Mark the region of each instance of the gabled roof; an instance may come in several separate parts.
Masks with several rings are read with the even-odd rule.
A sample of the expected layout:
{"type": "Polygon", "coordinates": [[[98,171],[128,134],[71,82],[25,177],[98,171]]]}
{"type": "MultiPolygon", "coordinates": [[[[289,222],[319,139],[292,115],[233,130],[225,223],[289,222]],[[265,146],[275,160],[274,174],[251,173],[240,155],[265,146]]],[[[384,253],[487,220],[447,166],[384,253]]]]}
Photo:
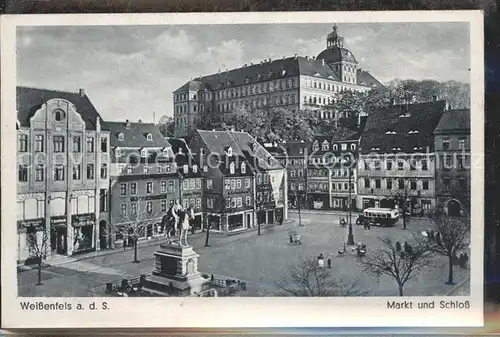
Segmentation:
{"type": "Polygon", "coordinates": [[[360,136],[360,132],[355,130],[350,129],[345,127],[337,127],[339,128],[335,129],[331,138],[331,141],[334,142],[349,141],[353,141],[358,140],[360,136]]]}
{"type": "Polygon", "coordinates": [[[127,128],[127,122],[105,122],[105,123],[110,131],[110,143],[111,147],[136,147],[134,148],[152,147],[161,148],[171,146],[171,145],[161,133],[158,127],[152,123],[129,123],[131,128],[127,128]],[[118,137],[121,132],[124,136],[123,141],[119,141],[118,137]],[[152,141],[147,140],[147,134],[152,134],[152,141]]]}
{"type": "MultiPolygon", "coordinates": [[[[91,130],[96,130],[96,121],[98,117],[103,120],[86,94],[80,95],[80,93],[34,88],[19,86],[16,89],[17,99],[17,117],[21,125],[22,126],[29,127],[31,118],[35,113],[43,104],[52,99],[61,99],[66,100],[72,103],[85,122],[86,129],[91,130]]],[[[101,130],[107,130],[105,125],[101,123],[101,130]]]]}
{"type": "Polygon", "coordinates": [[[283,143],[279,144],[283,148],[285,148],[289,157],[295,157],[302,156],[302,157],[308,153],[310,153],[310,149],[312,145],[311,141],[291,141],[283,143]]]}
{"type": "Polygon", "coordinates": [[[366,70],[358,69],[357,72],[357,84],[360,85],[370,87],[383,87],[383,84],[380,82],[372,75],[367,71],[366,70]]]}
{"type": "Polygon", "coordinates": [[[392,105],[378,110],[369,115],[360,143],[361,153],[371,153],[375,152],[384,153],[391,153],[398,152],[407,153],[424,152],[428,147],[432,152],[434,142],[433,133],[445,111],[447,105],[446,101],[433,101],[431,102],[403,105],[392,105]],[[371,149],[376,147],[376,151],[371,149]]]}
{"type": "MultiPolygon", "coordinates": [[[[175,93],[190,90],[215,90],[219,88],[225,88],[245,85],[251,83],[256,83],[302,75],[315,76],[319,76],[336,81],[341,81],[335,72],[321,59],[306,58],[299,56],[277,59],[256,64],[247,65],[242,67],[206,76],[200,77],[188,82],[173,92],[175,93]]],[[[382,85],[367,72],[358,72],[358,79],[361,77],[366,85],[371,87],[374,82],[382,85]]]]}
{"type": "Polygon", "coordinates": [[[184,139],[178,138],[167,138],[167,140],[171,145],[179,171],[180,174],[185,177],[200,177],[202,168],[199,167],[199,164],[195,157],[192,154],[187,144],[184,139]],[[188,173],[184,172],[183,165],[188,165],[188,173]],[[193,169],[194,165],[197,165],[197,173],[193,169]],[[179,149],[182,149],[182,153],[183,154],[179,153],[179,149]]]}
{"type": "Polygon", "coordinates": [[[435,134],[443,134],[457,132],[461,132],[470,133],[470,109],[460,109],[458,110],[448,110],[444,113],[435,130],[434,131],[435,134]]]}
{"type": "Polygon", "coordinates": [[[211,131],[197,130],[197,132],[201,138],[209,152],[224,156],[226,147],[231,145],[233,157],[244,157],[249,165],[255,169],[262,170],[282,169],[283,168],[279,162],[260,144],[249,134],[246,132],[224,131],[211,131]]]}

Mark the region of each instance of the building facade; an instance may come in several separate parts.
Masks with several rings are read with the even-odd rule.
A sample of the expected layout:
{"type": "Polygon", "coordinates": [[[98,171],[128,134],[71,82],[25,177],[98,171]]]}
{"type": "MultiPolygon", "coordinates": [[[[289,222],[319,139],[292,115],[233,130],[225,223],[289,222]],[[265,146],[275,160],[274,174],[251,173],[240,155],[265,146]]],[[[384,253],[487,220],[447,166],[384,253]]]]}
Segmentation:
{"type": "Polygon", "coordinates": [[[109,157],[109,132],[83,89],[76,93],[21,87],[17,87],[17,131],[18,135],[17,150],[18,182],[17,198],[18,260],[24,262],[34,255],[34,245],[46,247],[47,255],[59,254],[68,255],[100,249],[102,245],[99,222],[109,222],[107,205],[109,157]]]}
{"type": "Polygon", "coordinates": [[[170,207],[181,202],[180,178],[175,153],[172,146],[160,132],[156,125],[142,122],[133,123],[128,120],[124,122],[107,122],[106,124],[110,131],[111,153],[111,168],[109,184],[110,194],[110,215],[112,225],[108,230],[108,244],[113,247],[117,245],[132,245],[131,237],[138,235],[140,239],[147,239],[165,234],[165,225],[163,219],[170,207]]]}
{"type": "Polygon", "coordinates": [[[287,219],[286,175],[284,169],[275,158],[271,155],[247,133],[243,132],[223,131],[204,131],[198,130],[189,145],[193,152],[199,156],[201,165],[205,176],[206,222],[210,229],[223,233],[231,234],[255,228],[259,224],[278,224],[287,219]]]}
{"type": "Polygon", "coordinates": [[[365,128],[360,141],[360,159],[358,163],[358,208],[363,209],[369,207],[395,207],[404,200],[412,214],[421,215],[432,211],[436,205],[435,166],[434,131],[444,113],[449,107],[446,101],[435,101],[430,102],[392,105],[377,111],[368,116],[365,128]]]}
{"type": "Polygon", "coordinates": [[[173,92],[173,105],[176,137],[185,137],[193,134],[199,121],[214,115],[223,118],[237,110],[262,110],[270,112],[280,109],[295,111],[303,109],[315,109],[321,118],[335,118],[334,113],[331,107],[339,93],[347,90],[364,92],[381,85],[368,71],[358,69],[358,63],[352,53],[344,47],[343,38],[338,35],[336,25],[327,38],[327,48],[316,57],[293,56],[280,59],[268,59],[256,64],[248,64],[236,69],[220,71],[216,74],[195,78],[173,92]]]}
{"type": "Polygon", "coordinates": [[[205,184],[202,169],[198,164],[197,158],[195,158],[184,140],[179,138],[167,138],[168,142],[171,144],[173,152],[176,153],[175,159],[177,164],[178,174],[180,178],[180,203],[184,209],[191,207],[194,209],[195,219],[190,221],[191,230],[193,233],[202,231],[204,218],[203,211],[205,206],[204,193],[204,186],[205,184]]]}
{"type": "Polygon", "coordinates": [[[470,109],[462,109],[460,110],[451,110],[445,112],[434,132],[434,143],[436,158],[436,188],[437,208],[443,210],[450,216],[470,216],[470,188],[471,184],[470,177],[471,162],[470,149],[470,109]]]}

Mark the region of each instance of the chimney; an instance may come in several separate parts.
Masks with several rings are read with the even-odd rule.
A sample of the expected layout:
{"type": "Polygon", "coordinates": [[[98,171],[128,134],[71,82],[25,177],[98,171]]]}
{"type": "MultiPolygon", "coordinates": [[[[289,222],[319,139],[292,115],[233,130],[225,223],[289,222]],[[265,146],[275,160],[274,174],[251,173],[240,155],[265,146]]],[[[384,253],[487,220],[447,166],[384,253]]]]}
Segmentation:
{"type": "Polygon", "coordinates": [[[126,129],[129,130],[130,130],[131,126],[131,125],[128,119],[126,119],[126,129]]]}
{"type": "Polygon", "coordinates": [[[79,91],[79,96],[81,97],[85,97],[85,90],[82,88],[80,88],[79,91]]]}
{"type": "Polygon", "coordinates": [[[321,59],[321,62],[324,67],[325,65],[325,60],[323,59],[321,59]]]}
{"type": "Polygon", "coordinates": [[[99,132],[101,131],[101,122],[99,117],[97,117],[96,122],[96,131],[99,132]]]}
{"type": "Polygon", "coordinates": [[[195,163],[195,165],[193,165],[192,169],[193,167],[193,172],[196,173],[198,173],[198,167],[195,163]]]}

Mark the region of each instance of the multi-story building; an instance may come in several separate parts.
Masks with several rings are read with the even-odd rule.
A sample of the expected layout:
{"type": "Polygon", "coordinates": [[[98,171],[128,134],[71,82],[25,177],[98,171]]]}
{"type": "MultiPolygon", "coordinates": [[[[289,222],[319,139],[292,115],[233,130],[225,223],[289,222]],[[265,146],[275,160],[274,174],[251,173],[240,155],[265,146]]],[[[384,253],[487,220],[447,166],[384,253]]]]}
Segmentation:
{"type": "Polygon", "coordinates": [[[434,145],[436,157],[436,180],[435,184],[438,209],[443,209],[449,216],[455,216],[470,215],[470,169],[471,165],[470,150],[470,109],[463,109],[459,110],[450,110],[445,112],[442,117],[434,132],[434,145]]]}
{"type": "Polygon", "coordinates": [[[408,209],[414,214],[421,214],[435,208],[435,180],[434,131],[445,112],[449,107],[446,101],[440,100],[435,100],[431,102],[391,105],[374,112],[368,116],[365,128],[360,140],[360,158],[358,162],[358,207],[362,209],[369,207],[394,207],[397,201],[405,200],[409,205],[408,209]]]}
{"type": "Polygon", "coordinates": [[[179,171],[177,166],[176,155],[172,146],[160,132],[156,125],[142,122],[132,123],[128,121],[122,122],[105,122],[110,131],[111,157],[110,188],[110,210],[112,227],[108,232],[108,238],[110,245],[123,244],[123,240],[127,241],[130,235],[138,233],[140,237],[145,239],[164,234],[165,228],[163,218],[170,207],[181,200],[179,171]]]}
{"type": "Polygon", "coordinates": [[[330,180],[331,184],[330,193],[330,208],[335,209],[340,209],[345,210],[349,208],[356,208],[357,182],[357,163],[360,134],[362,127],[358,130],[352,130],[345,128],[338,128],[331,138],[331,151],[337,159],[330,168],[330,180]]]}
{"type": "Polygon", "coordinates": [[[306,205],[307,181],[307,160],[311,145],[310,141],[294,141],[290,142],[285,142],[281,144],[269,144],[266,148],[280,163],[287,171],[288,207],[296,208],[300,207],[305,209],[306,205]]]}
{"type": "Polygon", "coordinates": [[[270,112],[280,109],[295,111],[306,109],[315,109],[319,118],[336,118],[332,107],[338,94],[347,90],[365,92],[381,84],[367,71],[358,69],[358,63],[353,54],[343,46],[343,38],[338,35],[336,25],[327,38],[327,48],[316,57],[298,56],[264,60],[256,64],[246,64],[236,69],[220,71],[216,74],[194,78],[173,92],[173,103],[176,137],[185,137],[193,134],[199,121],[210,116],[216,115],[223,118],[240,109],[251,110],[261,109],[270,112]]]}
{"type": "Polygon", "coordinates": [[[228,131],[204,131],[198,130],[189,145],[193,152],[197,154],[205,176],[206,221],[212,230],[230,234],[255,228],[257,224],[256,211],[259,211],[259,218],[261,222],[271,224],[280,222],[287,219],[286,194],[286,179],[283,167],[259,144],[248,133],[228,131]]]}
{"type": "Polygon", "coordinates": [[[195,219],[191,220],[191,230],[194,232],[198,232],[202,231],[204,202],[203,195],[204,178],[201,169],[198,164],[198,160],[191,152],[187,144],[183,139],[175,138],[167,138],[168,142],[171,144],[173,152],[176,154],[175,159],[176,159],[179,176],[181,180],[180,185],[181,189],[180,194],[180,203],[185,210],[189,207],[193,207],[195,214],[195,219]]]}
{"type": "Polygon", "coordinates": [[[109,131],[101,122],[101,117],[83,90],[76,93],[22,87],[17,87],[17,151],[18,179],[17,201],[18,209],[18,261],[24,261],[33,256],[33,245],[28,242],[47,247],[47,255],[55,254],[70,255],[91,250],[98,250],[106,245],[102,241],[102,230],[109,222],[107,205],[109,154],[109,131]]]}
{"type": "Polygon", "coordinates": [[[315,209],[330,209],[331,179],[331,168],[335,162],[335,158],[331,150],[330,137],[328,136],[315,136],[312,142],[307,159],[307,188],[306,186],[307,199],[306,203],[308,208],[315,209]]]}

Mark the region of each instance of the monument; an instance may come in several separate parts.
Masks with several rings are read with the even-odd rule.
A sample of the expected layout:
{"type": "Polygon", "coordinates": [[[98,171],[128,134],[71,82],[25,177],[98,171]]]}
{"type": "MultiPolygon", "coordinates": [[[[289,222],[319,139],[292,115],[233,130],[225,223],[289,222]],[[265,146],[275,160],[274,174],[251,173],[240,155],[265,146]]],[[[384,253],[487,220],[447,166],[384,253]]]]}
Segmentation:
{"type": "Polygon", "coordinates": [[[171,296],[187,296],[204,291],[210,288],[210,281],[203,278],[201,274],[198,270],[198,255],[187,241],[187,234],[189,227],[189,220],[195,217],[192,208],[188,208],[186,211],[178,210],[176,213],[174,228],[180,227],[179,241],[169,241],[160,245],[160,249],[154,253],[155,259],[155,268],[151,275],[141,279],[141,284],[145,290],[151,291],[160,295],[171,296]]]}

